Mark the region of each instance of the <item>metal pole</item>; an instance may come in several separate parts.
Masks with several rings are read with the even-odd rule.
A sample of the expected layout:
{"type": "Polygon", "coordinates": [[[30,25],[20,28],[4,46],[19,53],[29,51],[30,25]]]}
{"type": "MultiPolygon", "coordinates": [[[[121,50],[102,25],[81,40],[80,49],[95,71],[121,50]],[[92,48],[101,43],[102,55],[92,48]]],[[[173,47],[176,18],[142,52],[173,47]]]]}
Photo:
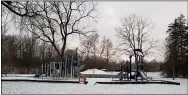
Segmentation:
{"type": "Polygon", "coordinates": [[[58,61],[58,65],[59,67],[57,71],[58,71],[59,71],[59,72],[57,72],[58,76],[57,74],[59,80],[60,77],[60,64],[58,61]]]}
{"type": "Polygon", "coordinates": [[[75,67],[73,65],[73,79],[74,77],[75,71],[75,67]]]}
{"type": "Polygon", "coordinates": [[[48,64],[46,64],[46,77],[47,79],[48,71],[48,64]]]}
{"type": "Polygon", "coordinates": [[[49,74],[49,64],[47,64],[47,78],[49,74]]]}
{"type": "Polygon", "coordinates": [[[53,65],[54,65],[53,68],[53,73],[52,71],[54,78],[56,77],[55,74],[56,67],[54,66],[56,65],[54,60],[53,65]]]}
{"type": "Polygon", "coordinates": [[[61,79],[61,62],[59,62],[59,76],[61,79]]]}
{"type": "Polygon", "coordinates": [[[62,76],[64,79],[65,73],[65,59],[63,62],[63,66],[64,68],[63,69],[62,76]]]}
{"type": "Polygon", "coordinates": [[[72,78],[74,78],[74,67],[73,62],[73,58],[71,59],[72,69],[72,78]]]}
{"type": "Polygon", "coordinates": [[[63,62],[61,60],[61,77],[63,77],[63,62]]]}
{"type": "Polygon", "coordinates": [[[42,65],[42,80],[43,78],[43,63],[42,65]]]}
{"type": "Polygon", "coordinates": [[[51,72],[50,63],[49,65],[49,69],[48,76],[50,76],[50,70],[51,72]]]}
{"type": "Polygon", "coordinates": [[[72,57],[70,62],[71,66],[71,79],[72,77],[72,73],[73,75],[72,68],[72,57]]]}
{"type": "Polygon", "coordinates": [[[68,58],[67,67],[67,78],[70,78],[71,73],[70,75],[69,73],[70,69],[71,69],[69,65],[70,65],[70,58],[68,58]]]}
{"type": "Polygon", "coordinates": [[[51,61],[50,63],[50,77],[51,75],[51,61]]]}
{"type": "Polygon", "coordinates": [[[63,69],[62,72],[62,76],[64,79],[64,73],[65,69],[63,67],[64,67],[64,65],[65,59],[62,63],[62,69],[63,69]]]}
{"type": "Polygon", "coordinates": [[[48,64],[46,62],[46,79],[48,75],[48,64]]]}
{"type": "Polygon", "coordinates": [[[48,76],[48,64],[46,64],[46,79],[48,76]]]}
{"type": "Polygon", "coordinates": [[[64,79],[65,77],[65,72],[66,68],[65,65],[66,61],[66,57],[65,56],[64,68],[64,79]]]}
{"type": "Polygon", "coordinates": [[[69,68],[68,64],[69,66],[69,59],[68,57],[66,64],[66,77],[68,78],[69,77],[68,72],[69,68]]]}
{"type": "Polygon", "coordinates": [[[74,78],[74,68],[73,61],[73,57],[72,59],[72,63],[71,61],[72,67],[72,78],[74,78]]]}
{"type": "Polygon", "coordinates": [[[46,64],[44,64],[44,74],[46,78],[46,64]]]}
{"type": "Polygon", "coordinates": [[[65,66],[65,79],[67,75],[66,74],[66,68],[67,70],[66,66],[67,62],[67,58],[66,57],[65,66]]]}
{"type": "Polygon", "coordinates": [[[62,66],[62,62],[60,62],[60,76],[61,78],[61,74],[62,70],[61,68],[62,66]]]}
{"type": "Polygon", "coordinates": [[[136,81],[137,81],[138,69],[138,56],[136,54],[136,61],[135,59],[136,65],[136,81]]]}
{"type": "MultiPolygon", "coordinates": [[[[77,67],[78,65],[78,46],[76,49],[76,57],[77,67]]],[[[74,79],[75,71],[75,65],[73,68],[73,77],[74,79]]]]}

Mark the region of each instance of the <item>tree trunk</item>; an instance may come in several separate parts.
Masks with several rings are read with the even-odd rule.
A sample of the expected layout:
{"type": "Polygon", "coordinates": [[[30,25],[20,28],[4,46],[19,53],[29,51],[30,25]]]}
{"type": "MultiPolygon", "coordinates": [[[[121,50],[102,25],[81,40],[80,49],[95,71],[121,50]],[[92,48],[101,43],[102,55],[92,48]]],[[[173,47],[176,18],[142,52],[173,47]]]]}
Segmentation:
{"type": "Polygon", "coordinates": [[[64,60],[64,54],[66,46],[66,42],[67,38],[65,36],[64,41],[61,52],[61,56],[60,57],[63,62],[64,60]]]}

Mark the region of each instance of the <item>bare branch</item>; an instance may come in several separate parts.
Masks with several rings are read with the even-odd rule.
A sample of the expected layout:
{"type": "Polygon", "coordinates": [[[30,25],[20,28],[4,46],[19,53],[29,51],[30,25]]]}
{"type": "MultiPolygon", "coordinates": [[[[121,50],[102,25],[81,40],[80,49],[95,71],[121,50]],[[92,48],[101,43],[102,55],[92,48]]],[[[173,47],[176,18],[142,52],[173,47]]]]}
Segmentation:
{"type": "MultiPolygon", "coordinates": [[[[119,45],[123,47],[124,48],[119,51],[123,51],[122,50],[128,53],[128,55],[132,51],[137,48],[139,49],[143,49],[143,45],[145,45],[147,41],[150,41],[145,39],[148,38],[148,33],[151,32],[151,31],[154,27],[154,25],[152,26],[151,27],[152,23],[149,23],[148,20],[144,19],[143,18],[138,16],[134,14],[132,15],[131,15],[127,17],[122,18],[121,21],[122,26],[120,28],[116,28],[117,33],[117,37],[121,40],[120,41],[119,45]]],[[[151,49],[153,48],[155,43],[152,43],[147,50],[142,50],[148,53],[150,50],[151,49]]]]}

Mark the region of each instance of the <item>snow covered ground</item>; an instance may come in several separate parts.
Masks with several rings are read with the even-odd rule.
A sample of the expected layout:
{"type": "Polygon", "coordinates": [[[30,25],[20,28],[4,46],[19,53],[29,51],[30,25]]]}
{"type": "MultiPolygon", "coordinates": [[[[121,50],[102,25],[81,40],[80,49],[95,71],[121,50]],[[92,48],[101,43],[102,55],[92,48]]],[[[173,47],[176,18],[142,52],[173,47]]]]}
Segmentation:
{"type": "MultiPolygon", "coordinates": [[[[110,81],[113,79],[109,78],[87,78],[88,83],[87,85],[81,84],[76,84],[56,83],[47,83],[29,82],[12,82],[2,81],[2,94],[186,94],[188,93],[187,88],[188,90],[187,86],[188,84],[187,79],[179,78],[174,79],[176,80],[172,80],[172,78],[162,78],[159,76],[160,72],[152,73],[154,72],[150,72],[147,74],[149,77],[153,77],[155,79],[159,79],[173,81],[180,82],[180,85],[159,84],[95,84],[96,81],[110,81]]],[[[8,78],[13,78],[13,76],[11,77],[5,77],[8,78]]]]}

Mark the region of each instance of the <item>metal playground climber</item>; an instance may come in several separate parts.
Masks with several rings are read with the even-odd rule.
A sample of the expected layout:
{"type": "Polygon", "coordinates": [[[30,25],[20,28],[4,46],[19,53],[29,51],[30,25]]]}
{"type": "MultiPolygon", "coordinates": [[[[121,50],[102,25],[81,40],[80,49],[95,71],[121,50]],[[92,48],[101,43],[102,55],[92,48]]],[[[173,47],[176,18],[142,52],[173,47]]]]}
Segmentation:
{"type": "Polygon", "coordinates": [[[81,71],[84,67],[84,65],[82,61],[77,57],[77,53],[72,56],[65,56],[65,60],[63,61],[55,61],[44,64],[42,64],[41,68],[41,72],[40,76],[42,79],[46,78],[61,79],[68,79],[72,78],[79,77],[80,73],[80,69],[81,71]]]}

